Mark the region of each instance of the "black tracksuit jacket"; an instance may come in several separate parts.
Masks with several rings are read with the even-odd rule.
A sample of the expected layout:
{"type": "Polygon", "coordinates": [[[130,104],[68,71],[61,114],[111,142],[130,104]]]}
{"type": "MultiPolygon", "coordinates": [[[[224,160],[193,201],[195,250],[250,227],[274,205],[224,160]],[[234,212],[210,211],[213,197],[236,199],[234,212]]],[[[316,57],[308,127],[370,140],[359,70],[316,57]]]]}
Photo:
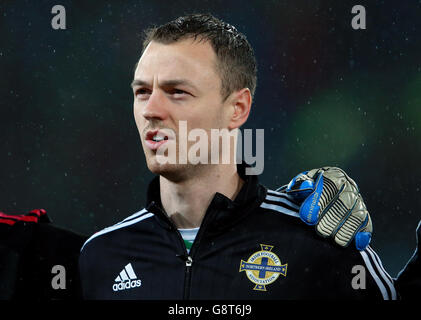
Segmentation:
{"type": "Polygon", "coordinates": [[[83,298],[88,299],[170,299],[174,300],[185,299],[234,299],[238,300],[271,299],[396,299],[397,295],[391,278],[383,268],[379,258],[370,247],[360,253],[352,245],[344,249],[317,235],[313,228],[303,223],[298,216],[298,206],[283,192],[272,191],[259,184],[256,176],[244,176],[244,166],[237,166],[245,183],[234,201],[217,192],[207,210],[192,248],[188,254],[180,233],[164,211],[161,205],[158,176],[153,180],[148,188],[147,205],[144,209],[120,222],[95,234],[86,241],[81,251],[79,265],[83,298]]]}

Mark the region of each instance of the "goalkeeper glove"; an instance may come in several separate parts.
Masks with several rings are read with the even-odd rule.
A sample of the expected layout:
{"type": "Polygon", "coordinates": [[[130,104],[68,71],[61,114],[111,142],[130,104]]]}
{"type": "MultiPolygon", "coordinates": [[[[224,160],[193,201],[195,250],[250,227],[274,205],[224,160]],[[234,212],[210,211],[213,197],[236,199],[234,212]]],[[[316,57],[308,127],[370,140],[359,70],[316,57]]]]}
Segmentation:
{"type": "Polygon", "coordinates": [[[291,180],[285,191],[301,204],[299,212],[300,217],[307,225],[316,225],[316,229],[319,234],[324,237],[332,237],[336,243],[343,247],[347,247],[354,237],[357,250],[364,250],[370,242],[372,234],[372,224],[371,219],[361,195],[356,184],[344,171],[339,168],[333,167],[322,167],[324,168],[315,169],[301,173],[291,180]]]}

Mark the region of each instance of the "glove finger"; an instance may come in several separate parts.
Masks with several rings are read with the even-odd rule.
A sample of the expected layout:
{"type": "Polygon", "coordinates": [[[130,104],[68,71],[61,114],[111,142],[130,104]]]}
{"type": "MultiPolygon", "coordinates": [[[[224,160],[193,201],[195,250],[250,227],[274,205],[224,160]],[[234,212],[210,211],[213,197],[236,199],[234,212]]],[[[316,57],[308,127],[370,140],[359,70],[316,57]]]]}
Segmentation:
{"type": "Polygon", "coordinates": [[[315,181],[321,169],[311,169],[313,170],[303,172],[299,174],[291,180],[286,189],[285,192],[293,197],[293,198],[301,203],[314,191],[315,187],[315,181]]]}
{"type": "Polygon", "coordinates": [[[299,212],[300,217],[306,224],[310,225],[314,225],[318,222],[318,218],[320,210],[320,205],[319,205],[322,194],[324,189],[323,174],[319,174],[314,184],[315,185],[314,190],[304,201],[301,206],[299,212]]]}
{"type": "Polygon", "coordinates": [[[330,179],[326,174],[324,171],[323,176],[323,184],[324,182],[323,191],[320,200],[319,204],[321,208],[322,215],[324,214],[326,209],[328,209],[332,202],[338,195],[343,188],[343,182],[337,179],[335,180],[330,179]]]}
{"type": "MultiPolygon", "coordinates": [[[[368,221],[368,212],[362,199],[359,194],[356,202],[349,215],[335,234],[334,239],[336,243],[344,247],[348,246],[356,234],[360,230],[367,225],[368,221]]],[[[368,240],[364,234],[360,234],[359,237],[360,239],[357,241],[362,241],[362,243],[358,243],[358,246],[363,246],[364,242],[368,240]]]]}
{"type": "Polygon", "coordinates": [[[340,222],[344,216],[343,209],[340,205],[340,203],[336,203],[336,201],[344,189],[345,185],[345,179],[340,179],[332,174],[332,170],[331,169],[329,173],[327,171],[323,173],[323,178],[324,186],[321,198],[319,204],[321,209],[321,213],[319,219],[316,229],[319,234],[324,237],[329,237],[337,227],[340,222]]]}
{"type": "Polygon", "coordinates": [[[370,242],[371,241],[372,233],[368,232],[358,232],[355,237],[355,243],[357,250],[361,251],[365,249],[366,249],[370,242]]]}
{"type": "Polygon", "coordinates": [[[285,192],[290,195],[295,199],[301,202],[306,198],[313,192],[314,188],[314,180],[308,176],[307,175],[308,171],[306,171],[299,174],[291,180],[286,189],[285,192]]]}
{"type": "Polygon", "coordinates": [[[324,237],[328,237],[333,236],[338,227],[347,215],[349,211],[340,200],[335,200],[332,204],[323,214],[318,224],[316,229],[318,233],[324,237]]]}
{"type": "Polygon", "coordinates": [[[347,180],[345,178],[341,170],[333,170],[329,172],[330,180],[326,175],[324,179],[326,190],[329,190],[321,200],[322,204],[321,205],[323,210],[320,216],[320,221],[318,224],[316,229],[319,234],[324,237],[329,237],[334,235],[345,219],[349,214],[349,212],[355,205],[358,194],[352,184],[347,180]]]}
{"type": "Polygon", "coordinates": [[[355,242],[356,248],[360,251],[364,250],[370,243],[373,231],[372,222],[369,214],[367,214],[367,219],[366,217],[367,222],[366,225],[361,228],[357,233],[355,237],[355,242]]]}

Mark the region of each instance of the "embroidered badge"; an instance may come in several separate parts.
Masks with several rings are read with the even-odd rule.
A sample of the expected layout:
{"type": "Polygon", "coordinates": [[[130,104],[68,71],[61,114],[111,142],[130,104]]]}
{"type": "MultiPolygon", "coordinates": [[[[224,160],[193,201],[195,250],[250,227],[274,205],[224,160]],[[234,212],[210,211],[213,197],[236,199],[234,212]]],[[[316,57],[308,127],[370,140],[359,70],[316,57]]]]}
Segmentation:
{"type": "Polygon", "coordinates": [[[280,274],[286,277],[287,271],[287,264],[282,264],[279,258],[276,254],[271,251],[275,246],[260,244],[261,250],[254,253],[249,257],[247,261],[241,260],[239,272],[245,271],[248,279],[255,284],[253,290],[263,291],[267,291],[266,286],[276,281],[280,274]]]}

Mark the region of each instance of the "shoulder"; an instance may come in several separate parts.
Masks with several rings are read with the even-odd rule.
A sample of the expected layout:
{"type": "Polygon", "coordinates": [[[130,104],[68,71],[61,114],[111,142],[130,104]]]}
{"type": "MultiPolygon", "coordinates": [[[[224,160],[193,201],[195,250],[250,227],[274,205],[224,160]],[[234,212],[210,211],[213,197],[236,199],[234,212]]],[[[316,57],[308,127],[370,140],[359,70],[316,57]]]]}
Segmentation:
{"type": "Polygon", "coordinates": [[[299,218],[299,210],[300,206],[291,196],[284,192],[284,189],[279,188],[275,190],[269,189],[267,188],[266,196],[260,206],[262,208],[267,210],[272,213],[277,214],[285,215],[294,217],[299,218]]]}
{"type": "Polygon", "coordinates": [[[121,221],[109,227],[107,227],[95,233],[86,240],[81,249],[81,252],[90,244],[99,239],[111,234],[115,234],[115,232],[122,232],[126,231],[129,227],[139,223],[155,215],[153,213],[149,212],[145,209],[140,210],[140,211],[133,214],[121,221]]]}
{"type": "MultiPolygon", "coordinates": [[[[260,206],[264,211],[268,218],[267,228],[273,229],[277,229],[281,238],[289,243],[299,254],[307,263],[311,261],[312,267],[320,271],[320,275],[325,274],[330,275],[339,284],[340,283],[347,288],[356,274],[352,274],[355,266],[355,273],[362,268],[365,273],[367,290],[363,290],[359,294],[363,296],[388,300],[395,300],[398,298],[394,285],[394,281],[383,266],[381,260],[375,251],[370,246],[361,252],[351,246],[344,248],[337,245],[330,239],[323,238],[317,234],[315,230],[307,225],[300,219],[299,212],[300,206],[292,197],[285,192],[286,186],[284,186],[274,190],[268,189],[265,197],[260,206]]],[[[347,293],[350,297],[353,296],[355,289],[347,293]]]]}

